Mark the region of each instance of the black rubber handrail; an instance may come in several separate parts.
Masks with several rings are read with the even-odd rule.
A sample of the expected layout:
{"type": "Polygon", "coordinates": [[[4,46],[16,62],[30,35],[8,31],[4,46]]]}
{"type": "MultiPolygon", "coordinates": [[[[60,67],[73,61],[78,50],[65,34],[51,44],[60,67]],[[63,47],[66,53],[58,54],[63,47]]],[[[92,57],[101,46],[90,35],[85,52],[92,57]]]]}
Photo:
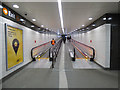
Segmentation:
{"type": "Polygon", "coordinates": [[[32,50],[41,46],[46,44],[50,43],[50,41],[45,43],[44,43],[38,46],[32,48],[32,50]]]}
{"type": "Polygon", "coordinates": [[[73,39],[70,39],[81,44],[87,47],[88,47],[93,50],[93,57],[89,59],[92,61],[94,61],[95,55],[95,49],[94,48],[83,43],[77,41],[73,39]]]}
{"type": "Polygon", "coordinates": [[[56,61],[57,56],[59,52],[60,46],[61,48],[62,39],[61,39],[54,45],[56,46],[51,47],[49,51],[49,58],[51,62],[52,60],[52,68],[54,68],[54,64],[56,61]],[[52,52],[52,58],[50,55],[52,52]]]}
{"type": "MultiPolygon", "coordinates": [[[[32,48],[31,51],[31,56],[33,60],[34,62],[35,60],[35,58],[33,56],[33,50],[41,46],[46,45],[52,42],[50,41],[45,43],[44,43],[38,46],[32,48]]],[[[60,39],[61,38],[58,38],[54,40],[56,40],[56,41],[60,39]]],[[[51,45],[50,49],[52,47],[51,45]]],[[[48,48],[47,47],[47,49],[48,49],[48,48]]],[[[45,50],[44,49],[44,51],[45,51],[45,50]]]]}
{"type": "Polygon", "coordinates": [[[37,48],[46,44],[49,44],[50,42],[49,40],[49,42],[42,44],[31,49],[31,56],[34,61],[33,53],[33,50],[37,48]]]}

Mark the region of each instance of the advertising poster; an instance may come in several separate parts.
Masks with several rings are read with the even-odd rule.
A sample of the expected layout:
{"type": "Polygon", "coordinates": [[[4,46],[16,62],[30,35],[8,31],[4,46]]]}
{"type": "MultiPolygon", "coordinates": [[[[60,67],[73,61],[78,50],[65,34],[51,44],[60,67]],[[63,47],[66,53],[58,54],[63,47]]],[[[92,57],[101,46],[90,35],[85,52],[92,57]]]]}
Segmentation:
{"type": "Polygon", "coordinates": [[[18,65],[23,62],[23,30],[13,27],[9,25],[6,25],[6,50],[7,64],[7,70],[8,70],[16,66],[17,65],[18,65]]]}

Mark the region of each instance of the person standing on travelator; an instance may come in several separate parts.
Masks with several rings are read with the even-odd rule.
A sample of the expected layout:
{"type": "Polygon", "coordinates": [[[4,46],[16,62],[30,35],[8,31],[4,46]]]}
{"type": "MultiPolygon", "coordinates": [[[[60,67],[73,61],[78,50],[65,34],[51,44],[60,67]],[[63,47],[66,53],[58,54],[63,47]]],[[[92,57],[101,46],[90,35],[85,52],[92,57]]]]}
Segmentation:
{"type": "Polygon", "coordinates": [[[54,46],[56,42],[54,39],[54,37],[51,42],[52,46],[54,46]]]}
{"type": "MultiPolygon", "coordinates": [[[[52,50],[52,68],[54,68],[55,59],[54,56],[54,52],[52,50]]],[[[52,46],[54,46],[56,42],[54,39],[54,37],[51,42],[52,46]]]]}
{"type": "Polygon", "coordinates": [[[66,41],[66,37],[64,36],[62,37],[64,44],[66,41]]]}

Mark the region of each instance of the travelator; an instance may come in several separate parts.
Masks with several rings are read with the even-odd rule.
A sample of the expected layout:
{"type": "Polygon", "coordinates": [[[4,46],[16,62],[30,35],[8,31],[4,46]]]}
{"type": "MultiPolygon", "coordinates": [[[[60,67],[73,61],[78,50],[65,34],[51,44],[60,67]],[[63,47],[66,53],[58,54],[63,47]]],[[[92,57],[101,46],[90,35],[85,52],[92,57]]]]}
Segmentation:
{"type": "Polygon", "coordinates": [[[52,68],[54,68],[54,64],[56,61],[57,56],[60,48],[61,47],[62,39],[60,39],[54,46],[49,49],[49,60],[52,61],[52,68]]]}
{"type": "Polygon", "coordinates": [[[75,61],[76,57],[75,58],[76,54],[75,56],[76,52],[77,51],[83,55],[85,59],[89,59],[90,61],[94,61],[95,55],[95,49],[94,48],[83,43],[77,41],[73,39],[72,39],[69,41],[73,47],[73,49],[74,50],[70,51],[70,56],[71,56],[73,61],[75,61]]]}
{"type": "Polygon", "coordinates": [[[47,54],[48,51],[49,53],[48,52],[49,56],[48,54],[49,61],[52,61],[52,68],[54,68],[54,64],[56,60],[59,50],[61,46],[62,40],[62,38],[58,38],[54,40],[56,41],[56,42],[54,46],[51,45],[51,41],[45,43],[35,47],[31,49],[31,56],[33,61],[37,61],[36,60],[41,58],[46,54],[47,54]]]}

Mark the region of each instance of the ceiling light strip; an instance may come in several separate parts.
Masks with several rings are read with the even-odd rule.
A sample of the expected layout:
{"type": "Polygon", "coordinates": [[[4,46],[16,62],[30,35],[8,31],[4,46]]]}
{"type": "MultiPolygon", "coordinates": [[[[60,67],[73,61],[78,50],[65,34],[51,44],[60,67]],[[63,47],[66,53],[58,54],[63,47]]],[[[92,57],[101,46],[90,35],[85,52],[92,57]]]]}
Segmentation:
{"type": "Polygon", "coordinates": [[[60,18],[61,23],[61,27],[64,34],[64,28],[63,19],[62,8],[62,4],[61,0],[58,0],[58,6],[60,18]]]}

